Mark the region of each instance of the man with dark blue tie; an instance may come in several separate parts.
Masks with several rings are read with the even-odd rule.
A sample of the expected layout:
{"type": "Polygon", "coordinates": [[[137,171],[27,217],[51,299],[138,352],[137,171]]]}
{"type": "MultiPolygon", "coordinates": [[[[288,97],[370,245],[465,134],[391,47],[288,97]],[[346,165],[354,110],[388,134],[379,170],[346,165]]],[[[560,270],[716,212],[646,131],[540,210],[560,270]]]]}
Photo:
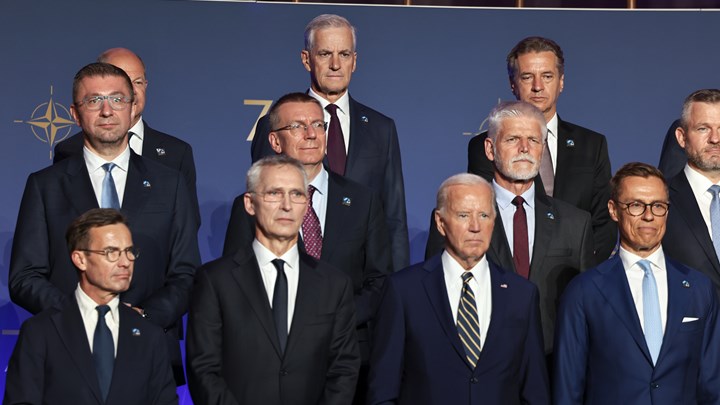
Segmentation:
{"type": "Polygon", "coordinates": [[[576,277],[565,290],[558,312],[553,387],[554,402],[558,405],[581,404],[720,404],[720,331],[717,320],[718,302],[712,283],[705,275],[667,257],[661,244],[669,214],[668,187],[660,171],[645,163],[628,163],[619,170],[611,180],[611,197],[608,206],[611,217],[619,225],[620,247],[617,255],[576,277]]]}

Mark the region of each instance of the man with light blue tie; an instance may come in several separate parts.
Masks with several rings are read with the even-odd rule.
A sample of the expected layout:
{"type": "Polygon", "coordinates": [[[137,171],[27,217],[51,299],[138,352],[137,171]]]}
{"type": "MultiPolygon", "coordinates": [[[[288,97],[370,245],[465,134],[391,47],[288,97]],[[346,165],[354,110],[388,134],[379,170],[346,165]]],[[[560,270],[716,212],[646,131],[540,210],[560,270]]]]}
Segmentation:
{"type": "Polygon", "coordinates": [[[611,199],[608,203],[610,215],[618,225],[620,236],[620,248],[617,255],[575,278],[565,290],[558,313],[555,349],[554,403],[558,405],[573,404],[720,404],[720,338],[717,320],[718,302],[712,283],[706,276],[666,256],[661,243],[669,216],[668,187],[660,171],[645,163],[628,163],[619,170],[611,180],[611,199]]]}

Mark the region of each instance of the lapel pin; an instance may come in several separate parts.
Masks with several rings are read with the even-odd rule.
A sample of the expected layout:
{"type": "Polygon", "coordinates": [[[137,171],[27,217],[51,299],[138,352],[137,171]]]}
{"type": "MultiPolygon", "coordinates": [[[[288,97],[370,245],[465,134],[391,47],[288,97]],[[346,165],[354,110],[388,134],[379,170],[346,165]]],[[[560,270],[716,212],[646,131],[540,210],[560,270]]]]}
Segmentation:
{"type": "Polygon", "coordinates": [[[141,336],[141,332],[140,329],[136,328],[133,328],[131,332],[132,334],[132,336],[141,336]]]}
{"type": "Polygon", "coordinates": [[[684,280],[682,282],[683,287],[686,288],[690,288],[690,285],[688,281],[684,280]]]}
{"type": "Polygon", "coordinates": [[[361,116],[361,121],[365,123],[368,123],[369,121],[367,117],[365,116],[361,116]]]}
{"type": "Polygon", "coordinates": [[[507,289],[508,287],[508,285],[504,283],[502,284],[500,284],[500,288],[502,288],[507,289]]]}
{"type": "Polygon", "coordinates": [[[342,205],[349,207],[350,207],[352,203],[351,198],[347,197],[343,197],[342,200],[342,205]]]}
{"type": "Polygon", "coordinates": [[[566,140],[566,147],[571,148],[573,148],[575,145],[575,143],[573,139],[570,139],[566,140]]]}
{"type": "Polygon", "coordinates": [[[549,212],[547,212],[546,215],[547,218],[551,220],[554,220],[554,216],[553,213],[549,212]]]}
{"type": "Polygon", "coordinates": [[[145,180],[143,182],[143,187],[147,188],[151,188],[151,183],[149,181],[145,180]]]}
{"type": "Polygon", "coordinates": [[[158,156],[162,156],[166,155],[164,148],[156,148],[156,152],[158,156]]]}

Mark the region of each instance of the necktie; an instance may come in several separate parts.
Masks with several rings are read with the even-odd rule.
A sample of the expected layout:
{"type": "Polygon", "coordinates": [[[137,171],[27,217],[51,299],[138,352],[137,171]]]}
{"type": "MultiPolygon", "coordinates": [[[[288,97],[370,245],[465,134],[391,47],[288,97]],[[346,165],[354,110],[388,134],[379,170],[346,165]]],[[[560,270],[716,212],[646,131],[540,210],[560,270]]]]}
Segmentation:
{"type": "Polygon", "coordinates": [[[288,307],[288,285],[286,276],[284,270],[284,261],[280,259],[275,259],[272,262],[278,272],[275,284],[272,305],[272,309],[281,352],[284,353],[286,347],[288,332],[288,317],[287,313],[288,307]]]}
{"type": "MultiPolygon", "coordinates": [[[[553,196],[554,186],[554,174],[551,154],[550,154],[548,141],[546,141],[543,151],[540,168],[540,174],[545,191],[548,196],[553,196]]],[[[548,136],[551,134],[548,130],[548,136]]]]}
{"type": "Polygon", "coordinates": [[[320,259],[322,248],[322,234],[319,219],[312,205],[312,198],[316,189],[313,185],[308,186],[309,202],[309,207],[303,219],[302,227],[304,247],[307,253],[317,259],[320,259]]]}
{"type": "Polygon", "coordinates": [[[106,163],[101,166],[106,172],[102,183],[101,208],[109,208],[120,209],[120,205],[118,196],[114,180],[111,172],[116,165],[113,163],[106,163]]]}
{"type": "Polygon", "coordinates": [[[98,320],[94,334],[93,345],[93,357],[100,388],[104,401],[107,397],[112,379],[114,363],[114,347],[112,334],[105,321],[105,316],[110,309],[108,305],[100,305],[96,307],[98,314],[98,320]]]}
{"type": "Polygon", "coordinates": [[[656,364],[662,343],[663,335],[658,293],[656,281],[651,269],[651,263],[647,260],[641,260],[637,262],[644,272],[642,284],[643,304],[644,332],[648,348],[654,364],[656,364]]]}
{"type": "Polygon", "coordinates": [[[338,106],[334,104],[329,104],[324,108],[330,113],[330,121],[328,130],[327,153],[330,169],[337,174],[344,175],[346,160],[346,154],[345,143],[341,126],[337,113],[338,106]]]}
{"type": "Polygon", "coordinates": [[[513,217],[513,259],[516,271],[520,275],[526,278],[529,278],[529,251],[528,232],[526,212],[523,205],[525,201],[521,196],[517,196],[512,200],[512,204],[516,206],[516,210],[513,217]]]}
{"type": "Polygon", "coordinates": [[[462,275],[463,283],[457,317],[457,328],[468,361],[474,368],[477,363],[481,349],[480,342],[479,327],[477,309],[474,294],[469,284],[470,280],[473,278],[473,274],[467,271],[462,275]]]}
{"type": "Polygon", "coordinates": [[[720,190],[720,186],[716,185],[712,185],[708,190],[712,193],[712,199],[710,207],[710,214],[712,235],[712,239],[716,254],[720,259],[720,190]]]}

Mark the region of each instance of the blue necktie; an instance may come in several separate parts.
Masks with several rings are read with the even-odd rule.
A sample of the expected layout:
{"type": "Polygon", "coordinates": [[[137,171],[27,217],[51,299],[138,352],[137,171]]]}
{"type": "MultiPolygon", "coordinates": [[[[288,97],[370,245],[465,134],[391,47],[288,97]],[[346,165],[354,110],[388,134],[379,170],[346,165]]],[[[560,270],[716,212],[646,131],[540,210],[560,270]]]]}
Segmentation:
{"type": "Polygon", "coordinates": [[[473,278],[473,274],[468,271],[462,274],[463,284],[457,318],[457,329],[465,351],[467,360],[474,368],[479,360],[480,349],[480,341],[478,315],[475,297],[469,283],[473,278]]]}
{"type": "Polygon", "coordinates": [[[107,208],[120,209],[120,205],[118,196],[114,180],[111,172],[116,165],[113,163],[107,163],[102,165],[102,166],[106,173],[103,179],[102,187],[101,204],[101,208],[107,208]]]}
{"type": "Polygon", "coordinates": [[[114,364],[114,346],[112,334],[105,321],[105,316],[110,309],[108,305],[100,305],[95,308],[98,312],[98,320],[94,334],[93,347],[93,356],[100,389],[104,400],[106,400],[109,390],[111,384],[114,364]]]}
{"type": "Polygon", "coordinates": [[[274,288],[272,307],[276,328],[280,345],[281,352],[284,353],[286,347],[288,332],[288,316],[287,312],[288,308],[288,285],[286,276],[284,272],[284,261],[280,259],[275,259],[272,262],[278,272],[274,288]]]}
{"type": "Polygon", "coordinates": [[[710,207],[710,214],[712,235],[712,239],[715,251],[718,258],[720,259],[720,195],[719,197],[720,190],[720,186],[716,185],[712,185],[708,190],[712,195],[712,199],[710,207]]]}
{"type": "Polygon", "coordinates": [[[641,260],[636,263],[643,269],[644,273],[642,284],[643,304],[644,332],[648,348],[654,364],[656,364],[662,344],[663,334],[658,291],[656,281],[651,268],[651,263],[647,260],[641,260]]]}

